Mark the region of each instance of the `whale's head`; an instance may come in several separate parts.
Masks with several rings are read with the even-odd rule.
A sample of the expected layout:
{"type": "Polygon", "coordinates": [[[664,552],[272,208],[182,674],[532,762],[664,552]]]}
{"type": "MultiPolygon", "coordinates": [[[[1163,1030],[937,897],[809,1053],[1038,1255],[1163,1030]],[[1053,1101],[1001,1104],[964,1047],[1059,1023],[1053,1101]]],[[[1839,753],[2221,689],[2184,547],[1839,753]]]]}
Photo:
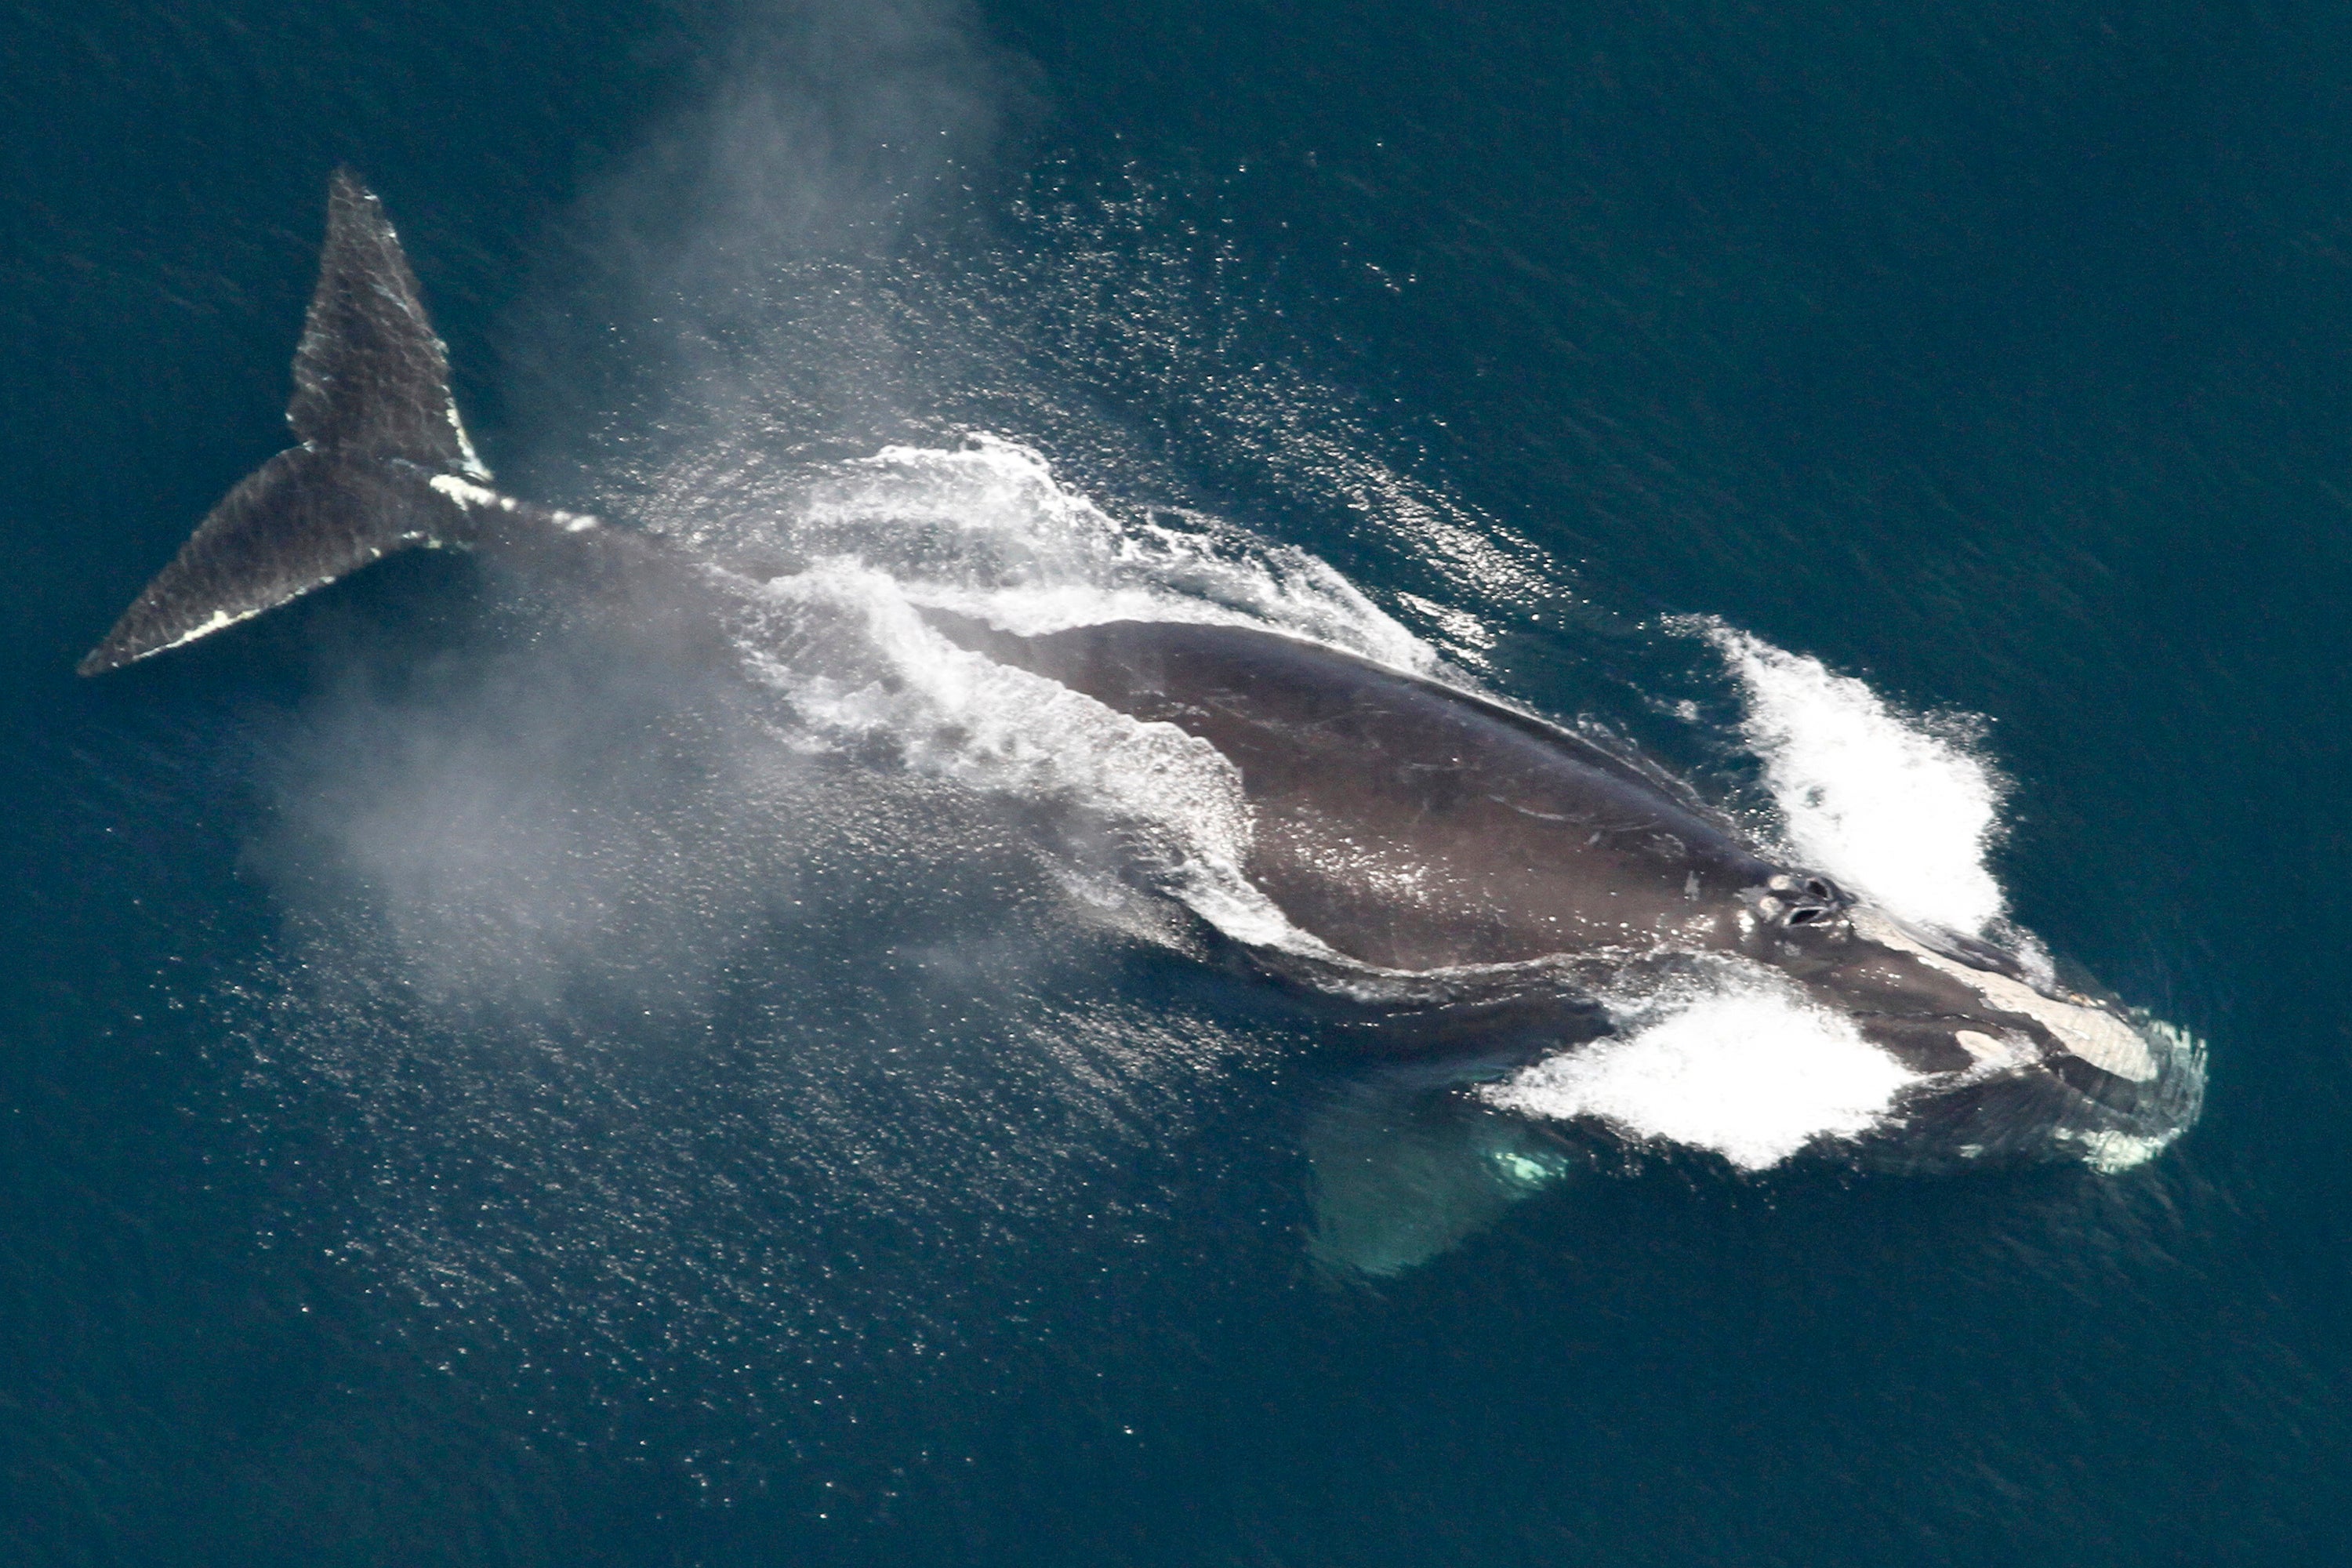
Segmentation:
{"type": "Polygon", "coordinates": [[[2114,1173],[2145,1163],[2195,1121],[2204,1086],[2202,1047],[2183,1032],[2132,1010],[2089,982],[1975,940],[1912,926],[1810,872],[1770,870],[1736,905],[1737,941],[1707,949],[1668,943],[1643,953],[1612,952],[1564,972],[1594,1004],[1572,1022],[1531,1010],[1518,1032],[1528,1054],[1508,1055],[1495,1032],[1478,1032],[1487,1049],[1458,1053],[1456,1038],[1439,1031],[1346,1086],[1315,1118],[1305,1142],[1314,1173],[1315,1258],[1341,1272],[1389,1276],[1448,1248],[1537,1190],[1580,1171],[1612,1168],[1628,1145],[1654,1152],[1705,1152],[1751,1173],[1812,1157],[1891,1171],[1929,1172],[2056,1162],[2114,1173]]]}
{"type": "Polygon", "coordinates": [[[2105,1170],[2141,1163],[2185,1131],[2202,1105],[2202,1049],[2185,1032],[2127,1008],[2086,979],[2063,984],[2053,971],[1979,941],[1917,928],[1835,889],[1823,879],[1798,874],[1766,889],[1759,913],[1779,918],[1767,939],[1772,962],[1795,979],[1813,1001],[1839,1014],[1921,1080],[1907,1098],[1902,1163],[1916,1164],[2077,1155],[2105,1170]]]}

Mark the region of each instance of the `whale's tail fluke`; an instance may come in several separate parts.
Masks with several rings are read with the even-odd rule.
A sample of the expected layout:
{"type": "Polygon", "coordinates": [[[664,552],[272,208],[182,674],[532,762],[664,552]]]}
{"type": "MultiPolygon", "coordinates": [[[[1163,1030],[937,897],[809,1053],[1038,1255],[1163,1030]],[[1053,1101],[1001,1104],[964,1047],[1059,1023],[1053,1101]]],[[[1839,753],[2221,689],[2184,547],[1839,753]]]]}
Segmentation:
{"type": "Polygon", "coordinates": [[[78,668],[85,676],[113,669],[263,613],[400,549],[468,542],[465,498],[484,498],[488,477],[467,437],[449,389],[446,348],[432,331],[411,269],[378,199],[348,170],[338,170],[331,183],[320,273],[293,368],[296,390],[287,415],[300,445],[279,454],[232,489],[78,668]]]}

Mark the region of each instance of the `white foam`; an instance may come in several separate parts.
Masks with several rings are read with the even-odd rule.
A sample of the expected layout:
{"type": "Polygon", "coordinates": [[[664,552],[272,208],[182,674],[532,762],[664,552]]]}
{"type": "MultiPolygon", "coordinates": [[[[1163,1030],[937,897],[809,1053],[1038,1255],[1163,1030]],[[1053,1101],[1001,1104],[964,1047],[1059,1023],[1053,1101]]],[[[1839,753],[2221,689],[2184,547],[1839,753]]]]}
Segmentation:
{"type": "Polygon", "coordinates": [[[1864,1038],[1850,1021],[1807,1002],[1786,981],[1751,966],[1726,970],[1715,985],[1633,1007],[1622,1034],[1544,1059],[1481,1091],[1487,1102],[1512,1111],[1562,1120],[1596,1118],[1633,1139],[1660,1140],[1716,1152],[1741,1169],[1760,1170],[1777,1164],[1819,1139],[1853,1139],[1888,1123],[1901,1092],[1919,1079],[1893,1058],[1864,1038]]]}
{"type": "Polygon", "coordinates": [[[812,489],[791,531],[797,544],[814,553],[841,550],[887,568],[912,603],[971,615],[1006,631],[1026,636],[1125,618],[1254,625],[1328,643],[1394,667],[1426,673],[1437,666],[1434,651],[1377,606],[1339,571],[1306,551],[1267,543],[1212,519],[1187,513],[1121,518],[1056,479],[1039,452],[982,432],[954,449],[896,446],[839,469],[812,489]]]}
{"type": "Polygon", "coordinates": [[[2002,921],[2006,900],[1985,861],[2000,831],[2001,781],[1963,742],[1894,710],[1863,680],[1833,674],[1818,659],[1792,654],[1717,622],[1705,629],[1742,685],[1747,709],[1741,731],[1761,762],[1794,855],[1902,919],[1959,933],[1981,935],[2002,921]]]}
{"type": "Polygon", "coordinates": [[[1134,869],[1238,941],[1332,961],[1339,955],[1290,921],[1244,874],[1255,825],[1236,769],[1210,744],[1169,723],[1143,723],[1066,687],[960,647],[929,624],[919,611],[943,607],[1024,636],[1126,618],[1256,626],[1337,646],[1398,668],[1433,669],[1436,656],[1328,564],[1302,551],[1269,545],[1206,519],[1121,518],[1056,479],[1037,452],[981,435],[952,449],[898,446],[835,469],[801,492],[770,526],[803,560],[802,568],[766,584],[766,599],[803,629],[778,638],[799,650],[790,658],[747,647],[750,663],[787,697],[820,742],[887,743],[918,770],[1012,798],[1071,800],[1125,825],[1134,869]]]}
{"type": "Polygon", "coordinates": [[[1065,798],[1098,808],[1135,826],[1138,866],[1171,894],[1238,941],[1320,957],[1332,956],[1321,942],[1296,927],[1243,873],[1255,825],[1237,769],[1213,746],[1172,724],[1138,721],[1048,679],[1003,665],[953,644],[924,621],[896,579],[859,563],[836,559],[769,585],[772,596],[849,611],[858,617],[873,651],[887,663],[886,678],[854,681],[759,665],[787,691],[803,718],[835,739],[887,739],[917,770],[982,790],[1024,798],[1065,798]]]}
{"type": "Polygon", "coordinates": [[[2141,1135],[2115,1131],[2082,1132],[2060,1128],[2057,1137],[2078,1147],[2084,1164],[2102,1174],[2118,1174],[2147,1163],[2179,1137],[2180,1129],[2176,1127],[2156,1134],[2141,1135]]]}
{"type": "Polygon", "coordinates": [[[427,481],[429,487],[462,506],[473,508],[499,508],[512,512],[518,504],[514,500],[458,475],[443,474],[435,476],[427,481]]]}

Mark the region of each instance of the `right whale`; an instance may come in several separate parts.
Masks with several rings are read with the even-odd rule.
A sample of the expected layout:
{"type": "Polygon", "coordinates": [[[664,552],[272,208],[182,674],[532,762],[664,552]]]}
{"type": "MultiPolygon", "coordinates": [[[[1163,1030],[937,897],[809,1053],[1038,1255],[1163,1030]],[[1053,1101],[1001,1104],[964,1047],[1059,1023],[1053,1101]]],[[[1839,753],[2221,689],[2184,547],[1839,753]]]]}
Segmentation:
{"type": "Polygon", "coordinates": [[[960,644],[1066,685],[1139,721],[1176,725],[1234,764],[1255,820],[1244,871],[1306,939],[1261,947],[1261,964],[1386,1016],[1397,1060],[1343,1083],[1305,1133],[1315,1180],[1314,1257],[1349,1275],[1393,1275],[1452,1246],[1573,1165],[1579,1129],[1601,1123],[1620,1141],[1696,1145],[1759,1169],[1810,1147],[1875,1168],[1919,1172],[2074,1159],[2110,1173],[2143,1163],[2184,1131],[2202,1107],[2202,1047],[2095,986],[1969,937],[1909,925],[1811,870],[1780,860],[1672,777],[1578,733],[1447,685],[1281,634],[1226,625],[1126,621],[1022,637],[936,610],[930,619],[960,644]]]}
{"type": "MultiPolygon", "coordinates": [[[[1965,936],[1911,926],[1771,851],[1660,769],[1477,694],[1303,639],[1234,625],[1120,620],[1028,637],[936,609],[929,624],[962,647],[1042,676],[1144,723],[1171,725],[1216,751],[1236,772],[1254,822],[1243,871],[1289,925],[1253,952],[1263,966],[1400,1026],[1369,1032],[1400,1060],[1387,1092],[1353,1092],[1313,1134],[1328,1254],[1376,1273],[1422,1258],[1558,1163],[1544,1119],[1541,1072],[1583,1049],[1591,1063],[1727,989],[1769,1001],[1777,1028],[1797,1020],[1871,1084],[1761,1142],[1686,1138],[1754,1168],[1804,1148],[1829,1148],[1870,1163],[1914,1170],[2069,1157],[2115,1170],[2146,1160],[2193,1121],[2202,1101],[2202,1049],[2090,984],[1965,936]],[[1403,1232],[1362,1221],[1369,1209],[1404,1218],[1403,1232]]],[[[79,667],[97,675],[213,634],[406,548],[497,551],[586,596],[627,601],[630,583],[659,581],[663,604],[692,603],[710,657],[744,658],[760,628],[758,576],[636,531],[499,494],[465,435],[412,273],[376,198],[346,172],[335,176],[322,273],[297,357],[292,447],[235,488],[79,667]]],[[[1749,1054],[1737,1037],[1676,1058],[1686,1100],[1723,1091],[1692,1072],[1737,1077],[1769,1056],[1761,1038],[1749,1054]]],[[[1607,1093],[1548,1102],[1639,1143],[1656,1131],[1607,1093]]],[[[1809,1071],[1801,1050],[1769,1058],[1781,1078],[1809,1071]]]]}
{"type": "Polygon", "coordinates": [[[1321,951],[1273,950],[1271,966],[1368,997],[1461,1007],[1549,985],[1573,1000],[1656,988],[1727,965],[1767,973],[1801,1001],[1845,1021],[1917,1079],[1880,1157],[1906,1166],[2073,1152],[2112,1166],[2160,1149],[2194,1112],[2200,1065],[2177,1032],[2138,1017],[2084,977],[2072,985],[1986,942],[1911,925],[1856,898],[1822,874],[1779,859],[1675,779],[1576,732],[1437,681],[1282,634],[1227,625],[1125,621],[1022,637],[934,611],[930,619],[962,645],[1065,684],[1139,721],[1170,723],[1209,743],[1237,768],[1255,822],[1244,873],[1321,951]]]}

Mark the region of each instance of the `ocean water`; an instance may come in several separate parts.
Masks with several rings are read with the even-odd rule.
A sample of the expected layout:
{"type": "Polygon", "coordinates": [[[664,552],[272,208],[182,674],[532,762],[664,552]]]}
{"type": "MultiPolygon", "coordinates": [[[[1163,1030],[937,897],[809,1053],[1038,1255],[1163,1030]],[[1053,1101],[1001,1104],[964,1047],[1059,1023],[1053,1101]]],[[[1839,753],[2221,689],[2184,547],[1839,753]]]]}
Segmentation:
{"type": "Polygon", "coordinates": [[[0,1544],[22,1563],[2312,1563],[2343,1555],[2348,1394],[2345,800],[2352,584],[2352,26],[2319,5],[956,6],[943,2],[522,6],[17,8],[1,93],[0,319],[6,322],[5,1012],[0,1016],[0,1544]],[[1221,758],[941,640],[927,607],[1034,631],[1132,616],[1271,626],[1613,734],[1888,910],[2089,970],[2204,1058],[2202,1114],[2171,1144],[1950,1178],[1859,1171],[1836,1151],[1897,1113],[1904,1076],[1852,1033],[1743,981],[1623,1000],[1617,1037],[1441,1096],[1370,1059],[1359,1014],[1251,973],[1232,943],[1309,944],[1239,873],[1250,821],[1221,758]],[[488,563],[406,557],[198,647],[96,682],[70,668],[216,497],[275,448],[329,171],[348,161],[383,194],[452,351],[458,398],[505,489],[656,530],[774,578],[734,669],[690,658],[635,600],[600,616],[488,563]]]}

